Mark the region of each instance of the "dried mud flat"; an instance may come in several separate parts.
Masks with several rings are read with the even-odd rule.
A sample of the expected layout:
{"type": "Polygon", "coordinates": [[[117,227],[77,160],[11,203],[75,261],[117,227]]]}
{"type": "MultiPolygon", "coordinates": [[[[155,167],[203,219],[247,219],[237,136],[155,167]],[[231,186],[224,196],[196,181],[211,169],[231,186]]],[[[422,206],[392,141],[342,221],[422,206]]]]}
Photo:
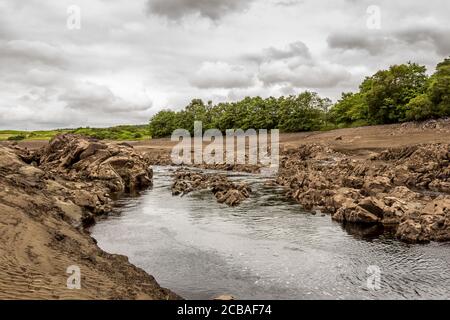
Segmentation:
{"type": "MultiPolygon", "coordinates": [[[[167,139],[125,143],[101,142],[77,136],[65,135],[48,142],[22,142],[17,145],[0,143],[0,238],[0,299],[178,299],[177,295],[159,286],[153,277],[129,263],[127,257],[105,253],[98,247],[85,228],[97,219],[110,213],[114,197],[126,193],[135,193],[152,185],[152,172],[149,165],[171,165],[169,153],[174,143],[167,139]],[[66,268],[75,264],[81,268],[81,290],[69,290],[66,286],[67,277],[66,268]]],[[[450,241],[450,120],[440,120],[420,123],[336,130],[329,132],[281,134],[281,166],[276,182],[286,188],[287,194],[308,210],[320,210],[330,213],[332,218],[343,223],[357,223],[369,226],[379,224],[395,228],[399,240],[410,242],[450,241]]],[[[180,171],[175,177],[173,192],[177,194],[199,189],[209,188],[219,201],[236,206],[246,198],[251,190],[231,183],[224,178],[214,178],[205,174],[180,171]]],[[[217,166],[217,169],[255,171],[259,168],[236,166],[217,166]]]]}

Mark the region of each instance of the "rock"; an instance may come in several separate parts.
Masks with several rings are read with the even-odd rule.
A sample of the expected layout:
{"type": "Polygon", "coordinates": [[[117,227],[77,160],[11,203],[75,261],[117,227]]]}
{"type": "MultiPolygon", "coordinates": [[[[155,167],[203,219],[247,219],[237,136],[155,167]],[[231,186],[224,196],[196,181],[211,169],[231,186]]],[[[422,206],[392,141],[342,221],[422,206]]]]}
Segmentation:
{"type": "MultiPolygon", "coordinates": [[[[2,261],[0,268],[1,290],[0,299],[15,299],[19,296],[31,299],[54,299],[60,297],[67,299],[109,299],[113,297],[117,299],[178,299],[177,295],[159,286],[153,277],[118,256],[107,253],[101,250],[85,229],[86,221],[95,221],[94,217],[99,214],[108,213],[108,205],[112,202],[110,185],[110,181],[97,178],[91,173],[97,170],[101,173],[106,167],[113,168],[114,164],[104,164],[108,159],[116,154],[123,158],[128,156],[132,165],[124,166],[115,178],[124,185],[136,180],[140,172],[146,170],[147,166],[139,160],[139,155],[112,148],[107,144],[101,146],[93,145],[89,139],[72,136],[56,138],[50,142],[50,147],[30,155],[36,161],[37,166],[31,166],[21,158],[24,153],[15,149],[0,147],[0,244],[0,254],[2,261]],[[83,275],[91,279],[98,279],[102,281],[88,281],[90,285],[82,286],[82,290],[66,290],[67,268],[72,265],[80,266],[83,275]]],[[[135,186],[144,186],[136,182],[135,186]]]]}
{"type": "Polygon", "coordinates": [[[447,205],[444,200],[450,192],[450,144],[430,144],[388,149],[377,154],[372,154],[365,160],[350,159],[324,146],[313,144],[285,151],[280,154],[280,168],[276,182],[287,189],[287,194],[307,210],[322,209],[331,214],[334,220],[368,225],[381,224],[389,228],[395,228],[399,239],[409,242],[438,241],[447,241],[449,232],[447,213],[443,208],[447,205]],[[438,205],[433,208],[430,202],[438,205]]]}
{"type": "Polygon", "coordinates": [[[217,300],[228,301],[235,300],[235,298],[231,295],[220,295],[214,298],[213,299],[213,300],[217,300]]]}
{"type": "Polygon", "coordinates": [[[345,187],[353,188],[357,189],[361,189],[363,187],[364,183],[364,179],[360,177],[350,176],[345,176],[347,177],[343,177],[342,184],[345,187]]]}
{"type": "Polygon", "coordinates": [[[360,207],[381,219],[383,218],[384,209],[383,209],[385,205],[379,200],[375,198],[371,197],[361,200],[358,204],[359,208],[360,207]]]}
{"type": "Polygon", "coordinates": [[[403,241],[411,243],[425,243],[430,241],[429,233],[425,230],[421,224],[410,219],[405,221],[399,225],[396,232],[396,236],[403,241]]]}
{"type": "Polygon", "coordinates": [[[434,180],[428,185],[429,189],[436,192],[440,192],[450,194],[450,182],[437,180],[434,180]]]}
{"type": "Polygon", "coordinates": [[[230,206],[236,206],[249,197],[250,197],[251,189],[247,184],[237,184],[229,181],[227,177],[223,175],[213,174],[206,174],[198,172],[195,172],[184,169],[179,169],[174,176],[174,182],[172,186],[172,195],[184,195],[194,191],[209,189],[215,196],[219,203],[224,203],[230,206]]]}
{"type": "Polygon", "coordinates": [[[376,224],[381,222],[381,217],[355,204],[350,205],[339,208],[336,212],[332,217],[335,221],[345,222],[365,224],[376,224]]]}
{"type": "Polygon", "coordinates": [[[94,180],[101,181],[111,191],[116,193],[123,192],[128,192],[133,193],[148,187],[152,185],[152,171],[148,163],[144,158],[129,147],[97,142],[96,140],[71,134],[66,134],[55,137],[44,149],[39,152],[39,167],[49,172],[52,172],[70,180],[94,180]]]}
{"type": "Polygon", "coordinates": [[[377,176],[375,177],[368,177],[366,178],[362,188],[368,195],[376,195],[380,193],[385,193],[389,191],[392,187],[391,180],[387,177],[381,176],[377,176]]]}

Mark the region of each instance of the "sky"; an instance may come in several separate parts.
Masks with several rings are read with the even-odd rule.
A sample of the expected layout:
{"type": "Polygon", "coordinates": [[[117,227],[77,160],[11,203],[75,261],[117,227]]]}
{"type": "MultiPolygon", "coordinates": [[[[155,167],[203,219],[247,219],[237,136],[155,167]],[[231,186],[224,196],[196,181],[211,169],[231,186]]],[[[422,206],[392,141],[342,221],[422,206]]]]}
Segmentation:
{"type": "Polygon", "coordinates": [[[142,124],[161,109],[180,110],[195,97],[216,102],[240,100],[246,96],[264,97],[297,94],[305,90],[314,91],[335,101],[340,98],[342,92],[355,91],[363,78],[391,65],[412,61],[427,66],[429,73],[433,72],[437,63],[450,55],[450,1],[446,0],[377,0],[173,0],[69,0],[26,0],[0,0],[0,129],[16,129],[29,130],[79,127],[83,126],[100,127],[121,124],[142,124]]]}

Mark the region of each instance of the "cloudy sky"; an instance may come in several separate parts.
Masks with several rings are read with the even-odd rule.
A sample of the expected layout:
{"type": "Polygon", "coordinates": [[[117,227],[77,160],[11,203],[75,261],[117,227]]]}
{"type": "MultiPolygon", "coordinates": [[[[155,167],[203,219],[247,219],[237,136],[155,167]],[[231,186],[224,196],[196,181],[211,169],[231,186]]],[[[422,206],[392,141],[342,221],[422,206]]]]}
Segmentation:
{"type": "Polygon", "coordinates": [[[397,1],[315,0],[93,0],[0,0],[0,129],[41,129],[86,126],[103,126],[128,123],[146,123],[151,115],[164,108],[179,110],[193,98],[217,101],[233,101],[249,95],[274,96],[294,94],[306,90],[312,90],[336,100],[343,91],[356,90],[363,77],[392,64],[413,61],[427,66],[431,73],[437,63],[450,54],[450,2],[446,0],[401,0],[397,1]],[[80,21],[77,17],[76,7],[80,9],[80,21]]]}

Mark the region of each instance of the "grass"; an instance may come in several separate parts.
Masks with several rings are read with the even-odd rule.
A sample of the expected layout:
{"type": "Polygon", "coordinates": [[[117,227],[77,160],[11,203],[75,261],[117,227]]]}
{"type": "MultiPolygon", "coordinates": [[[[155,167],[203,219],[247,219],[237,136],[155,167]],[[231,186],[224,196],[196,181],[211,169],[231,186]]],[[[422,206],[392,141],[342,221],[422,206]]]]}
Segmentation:
{"type": "Polygon", "coordinates": [[[0,141],[10,140],[14,141],[27,140],[25,141],[38,140],[49,140],[58,134],[67,133],[72,133],[79,134],[96,138],[103,140],[141,140],[150,139],[148,125],[123,125],[119,126],[106,128],[92,128],[62,129],[42,131],[29,131],[7,130],[0,130],[0,141]]]}

